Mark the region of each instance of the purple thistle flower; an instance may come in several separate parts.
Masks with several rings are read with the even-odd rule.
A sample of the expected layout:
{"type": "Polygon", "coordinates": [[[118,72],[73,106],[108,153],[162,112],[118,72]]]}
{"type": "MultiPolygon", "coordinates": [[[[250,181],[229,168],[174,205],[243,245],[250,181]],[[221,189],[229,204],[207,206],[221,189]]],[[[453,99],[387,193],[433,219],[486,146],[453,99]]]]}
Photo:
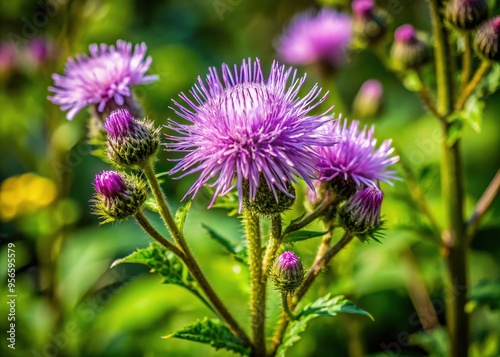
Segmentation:
{"type": "Polygon", "coordinates": [[[321,90],[316,84],[302,99],[297,95],[307,76],[297,78],[296,70],[273,63],[269,77],[265,81],[258,59],[253,62],[249,59],[239,67],[235,65],[233,72],[228,65],[222,64],[222,81],[214,67],[210,69],[205,82],[200,78],[190,93],[194,101],[183,93],[179,96],[188,105],[186,107],[174,101],[176,108],[172,108],[176,114],[187,120],[189,124],[179,124],[170,120],[169,128],[182,136],[167,136],[173,143],[167,144],[167,149],[187,153],[170,172],[183,174],[179,177],[198,172],[200,176],[186,194],[194,197],[200,188],[207,184],[216,189],[209,207],[213,204],[217,196],[226,194],[235,187],[238,191],[241,211],[243,200],[243,184],[248,187],[248,198],[253,201],[262,179],[277,199],[277,190],[291,197],[286,185],[296,181],[296,177],[301,177],[311,186],[311,177],[315,176],[315,162],[318,156],[312,151],[312,146],[333,144],[332,139],[315,130],[331,119],[322,116],[306,116],[309,112],[323,102],[327,95],[320,97],[321,90]]]}
{"type": "Polygon", "coordinates": [[[278,50],[280,57],[285,61],[292,64],[309,64],[317,62],[326,62],[334,67],[338,67],[345,63],[347,50],[352,37],[351,20],[347,14],[340,13],[329,9],[324,9],[315,15],[309,12],[300,14],[293,19],[289,27],[279,41],[278,50]]]}
{"type": "Polygon", "coordinates": [[[332,121],[327,125],[323,126],[320,130],[326,131],[327,135],[340,137],[341,141],[336,145],[328,147],[317,147],[316,152],[320,158],[318,162],[318,169],[320,172],[320,181],[329,181],[339,178],[345,181],[350,181],[354,182],[356,186],[361,187],[362,185],[375,187],[378,181],[382,181],[391,184],[391,180],[396,178],[396,170],[387,170],[387,168],[399,160],[399,156],[391,156],[395,149],[391,145],[392,140],[386,140],[376,149],[377,140],[373,138],[375,128],[373,124],[369,130],[366,125],[360,130],[358,121],[353,121],[349,126],[347,119],[342,120],[332,121]]]}
{"type": "Polygon", "coordinates": [[[124,180],[119,173],[112,171],[104,171],[101,173],[96,175],[94,182],[95,188],[97,192],[106,198],[111,199],[124,193],[127,191],[127,186],[124,180]]]}
{"type": "Polygon", "coordinates": [[[116,46],[103,44],[99,45],[93,44],[89,46],[90,56],[77,54],[76,59],[70,58],[67,63],[63,75],[53,74],[54,86],[48,88],[55,94],[48,99],[60,106],[62,110],[69,110],[66,118],[70,120],[83,108],[92,104],[97,105],[98,112],[103,112],[110,101],[114,101],[119,107],[125,103],[125,97],[131,96],[130,86],[151,83],[159,78],[155,75],[145,75],[152,61],[151,56],[144,59],[147,47],[144,43],[136,44],[132,51],[132,44],[118,39],[116,46]]]}

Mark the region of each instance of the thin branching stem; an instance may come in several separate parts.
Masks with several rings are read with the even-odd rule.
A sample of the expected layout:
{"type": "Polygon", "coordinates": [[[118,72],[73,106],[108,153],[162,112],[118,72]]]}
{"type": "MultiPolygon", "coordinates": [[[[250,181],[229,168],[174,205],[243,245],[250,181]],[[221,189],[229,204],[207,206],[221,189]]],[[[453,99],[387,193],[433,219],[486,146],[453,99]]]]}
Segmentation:
{"type": "Polygon", "coordinates": [[[491,67],[491,62],[484,60],[469,83],[465,86],[460,95],[455,106],[455,111],[459,112],[464,108],[467,101],[477,87],[481,81],[486,75],[491,67]]]}
{"type": "Polygon", "coordinates": [[[467,234],[469,242],[472,240],[479,226],[481,221],[485,214],[488,210],[495,199],[499,195],[500,189],[500,170],[498,170],[495,176],[477,203],[473,213],[469,219],[467,223],[467,234]]]}

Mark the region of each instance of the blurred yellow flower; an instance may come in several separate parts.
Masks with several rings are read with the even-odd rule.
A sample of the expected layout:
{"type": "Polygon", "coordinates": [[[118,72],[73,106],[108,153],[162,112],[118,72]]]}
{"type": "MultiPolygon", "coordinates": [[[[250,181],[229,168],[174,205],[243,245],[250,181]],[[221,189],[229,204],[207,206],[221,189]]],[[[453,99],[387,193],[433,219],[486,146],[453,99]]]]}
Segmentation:
{"type": "Polygon", "coordinates": [[[50,179],[31,173],[22,174],[10,177],[3,181],[0,187],[0,219],[3,221],[8,221],[25,214],[34,212],[40,209],[48,206],[53,202],[57,195],[57,190],[55,184],[50,179]]]}

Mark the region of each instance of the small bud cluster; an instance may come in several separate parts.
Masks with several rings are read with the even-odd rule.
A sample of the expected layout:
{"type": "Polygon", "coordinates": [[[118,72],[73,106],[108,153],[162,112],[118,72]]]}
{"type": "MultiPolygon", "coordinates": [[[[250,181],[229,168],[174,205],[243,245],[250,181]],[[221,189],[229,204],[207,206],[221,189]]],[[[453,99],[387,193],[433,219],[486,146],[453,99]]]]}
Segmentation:
{"type": "Polygon", "coordinates": [[[500,16],[497,16],[485,22],[478,28],[474,39],[474,43],[477,50],[481,55],[487,59],[496,61],[500,61],[500,16]]]}
{"type": "Polygon", "coordinates": [[[388,21],[387,17],[384,12],[377,8],[376,7],[373,0],[356,0],[352,2],[353,20],[353,31],[357,38],[367,42],[368,43],[376,43],[383,38],[387,31],[388,21]]]}
{"type": "Polygon", "coordinates": [[[446,17],[449,22],[459,29],[466,30],[474,29],[482,22],[487,19],[488,13],[488,6],[485,0],[450,0],[446,8],[446,17]]]}

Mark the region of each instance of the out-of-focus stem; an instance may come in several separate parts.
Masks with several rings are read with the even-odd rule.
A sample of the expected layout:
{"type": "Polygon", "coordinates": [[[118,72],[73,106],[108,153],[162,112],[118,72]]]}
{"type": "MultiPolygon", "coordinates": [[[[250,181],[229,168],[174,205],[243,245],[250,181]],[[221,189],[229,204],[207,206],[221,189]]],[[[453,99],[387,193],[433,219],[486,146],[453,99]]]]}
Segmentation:
{"type": "Polygon", "coordinates": [[[467,223],[467,236],[470,243],[475,234],[483,217],[500,192],[500,170],[498,170],[495,176],[481,197],[477,203],[473,213],[467,223]]]}
{"type": "Polygon", "coordinates": [[[461,93],[457,101],[455,108],[456,112],[462,111],[467,101],[481,81],[485,76],[488,72],[491,67],[491,62],[484,60],[469,83],[465,87],[461,93]]]}
{"type": "Polygon", "coordinates": [[[472,59],[471,36],[468,30],[463,33],[464,49],[462,65],[461,84],[461,89],[464,89],[467,84],[468,83],[471,71],[472,59]]]}

